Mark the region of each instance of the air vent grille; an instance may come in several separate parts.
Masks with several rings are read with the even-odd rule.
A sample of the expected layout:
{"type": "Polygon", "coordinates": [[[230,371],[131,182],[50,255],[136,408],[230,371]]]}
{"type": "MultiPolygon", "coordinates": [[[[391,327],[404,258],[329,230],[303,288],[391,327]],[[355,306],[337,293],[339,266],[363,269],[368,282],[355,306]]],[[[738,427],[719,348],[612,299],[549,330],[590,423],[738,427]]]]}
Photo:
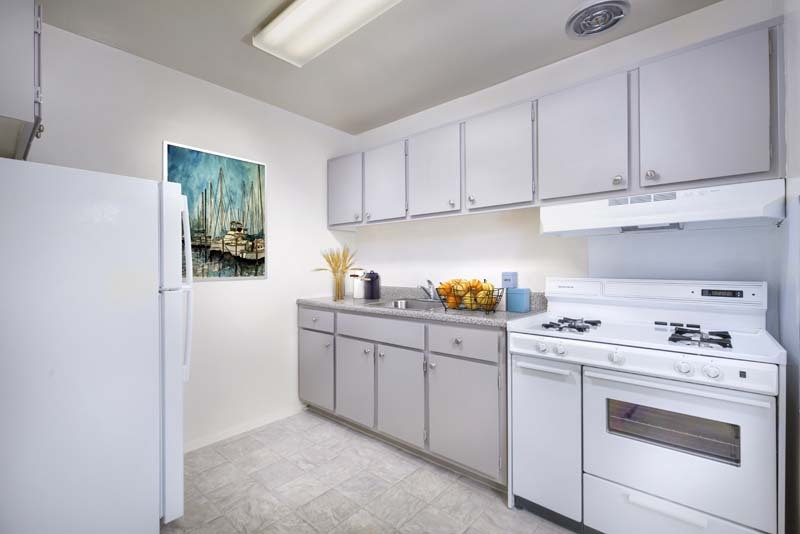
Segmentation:
{"type": "Polygon", "coordinates": [[[636,204],[647,203],[652,202],[652,195],[646,194],[648,195],[642,195],[634,196],[630,197],[630,204],[636,204]]]}
{"type": "Polygon", "coordinates": [[[653,195],[653,202],[662,201],[676,200],[677,196],[677,192],[667,192],[663,193],[657,193],[653,195]]]}

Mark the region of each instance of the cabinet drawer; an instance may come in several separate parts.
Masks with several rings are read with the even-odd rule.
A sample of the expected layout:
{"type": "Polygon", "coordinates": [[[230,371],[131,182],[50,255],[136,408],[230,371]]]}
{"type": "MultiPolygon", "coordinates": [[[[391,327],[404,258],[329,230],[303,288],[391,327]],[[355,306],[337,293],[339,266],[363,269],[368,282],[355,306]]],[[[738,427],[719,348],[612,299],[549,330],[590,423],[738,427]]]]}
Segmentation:
{"type": "Polygon", "coordinates": [[[661,532],[673,534],[694,534],[701,531],[707,534],[758,534],[755,530],[661,499],[588,475],[584,475],[584,524],[592,529],[608,534],[625,534],[633,532],[661,532]]]}
{"type": "Polygon", "coordinates": [[[421,323],[350,314],[340,313],[338,317],[338,334],[372,340],[380,342],[420,349],[424,349],[424,325],[421,323]]]}
{"type": "Polygon", "coordinates": [[[461,356],[493,362],[498,362],[499,356],[501,331],[437,325],[431,325],[429,331],[429,347],[432,352],[436,352],[461,356]]]}
{"type": "Polygon", "coordinates": [[[310,308],[300,307],[298,313],[298,327],[333,333],[334,329],[334,313],[329,311],[322,311],[310,308]]]}

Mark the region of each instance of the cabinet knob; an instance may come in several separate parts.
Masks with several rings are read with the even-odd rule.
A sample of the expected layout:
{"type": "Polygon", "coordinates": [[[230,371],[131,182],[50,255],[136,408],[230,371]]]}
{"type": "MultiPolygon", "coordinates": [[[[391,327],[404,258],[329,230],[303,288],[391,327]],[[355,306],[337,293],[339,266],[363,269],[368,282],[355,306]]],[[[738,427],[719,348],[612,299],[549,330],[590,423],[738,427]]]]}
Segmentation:
{"type": "Polygon", "coordinates": [[[613,185],[621,185],[623,182],[623,178],[621,175],[617,175],[613,177],[612,182],[613,185]]]}
{"type": "Polygon", "coordinates": [[[370,354],[372,351],[372,349],[368,348],[364,348],[366,349],[363,349],[364,354],[370,354]]]}
{"type": "Polygon", "coordinates": [[[646,179],[650,180],[654,180],[658,178],[658,173],[654,170],[650,169],[652,170],[647,170],[645,174],[646,179]]]}
{"type": "Polygon", "coordinates": [[[365,218],[368,219],[370,219],[371,215],[370,212],[366,212],[365,214],[365,218]]]}
{"type": "Polygon", "coordinates": [[[312,322],[316,322],[318,321],[318,317],[317,316],[313,316],[312,318],[312,322]]]}
{"type": "Polygon", "coordinates": [[[354,216],[354,220],[359,220],[360,216],[358,213],[355,213],[354,216]]]}
{"type": "Polygon", "coordinates": [[[329,348],[331,347],[331,343],[326,343],[324,346],[325,348],[329,348]]]}
{"type": "Polygon", "coordinates": [[[379,352],[378,355],[379,357],[383,358],[385,355],[385,353],[383,352],[379,352]]]}
{"type": "Polygon", "coordinates": [[[451,207],[455,207],[456,204],[454,200],[450,199],[452,200],[449,200],[448,202],[451,207]]]}
{"type": "Polygon", "coordinates": [[[437,364],[434,362],[430,362],[429,364],[429,368],[434,369],[435,369],[437,364]]]}
{"type": "Polygon", "coordinates": [[[476,198],[474,195],[469,195],[468,198],[469,201],[473,203],[475,202],[476,198]]]}
{"type": "Polygon", "coordinates": [[[459,337],[457,337],[453,340],[456,345],[461,345],[463,341],[463,339],[459,337]]]}

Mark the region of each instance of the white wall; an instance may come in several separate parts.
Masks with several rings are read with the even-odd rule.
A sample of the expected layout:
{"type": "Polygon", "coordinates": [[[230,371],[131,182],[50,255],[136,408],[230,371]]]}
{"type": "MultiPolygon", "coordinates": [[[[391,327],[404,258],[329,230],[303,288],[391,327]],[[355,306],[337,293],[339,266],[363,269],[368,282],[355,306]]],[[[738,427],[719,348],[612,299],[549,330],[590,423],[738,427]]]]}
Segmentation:
{"type": "Polygon", "coordinates": [[[46,136],[33,145],[31,160],[160,180],[162,169],[162,143],[165,139],[266,163],[268,280],[197,283],[196,294],[196,318],[192,375],[186,391],[186,441],[189,449],[298,410],[296,371],[295,298],[328,291],[330,283],[324,273],[310,274],[310,270],[320,264],[319,249],[337,244],[326,228],[325,203],[326,159],[351,149],[351,136],[186,75],[47,25],[44,34],[45,112],[46,136]]]}
{"type": "Polygon", "coordinates": [[[379,225],[360,229],[357,236],[358,266],[376,270],[385,285],[415,286],[430,278],[436,283],[456,277],[485,278],[499,285],[502,271],[517,271],[519,286],[541,291],[544,287],[544,276],[551,274],[583,276],[587,269],[586,246],[584,239],[539,236],[539,210],[534,208],[516,210],[379,225]]]}

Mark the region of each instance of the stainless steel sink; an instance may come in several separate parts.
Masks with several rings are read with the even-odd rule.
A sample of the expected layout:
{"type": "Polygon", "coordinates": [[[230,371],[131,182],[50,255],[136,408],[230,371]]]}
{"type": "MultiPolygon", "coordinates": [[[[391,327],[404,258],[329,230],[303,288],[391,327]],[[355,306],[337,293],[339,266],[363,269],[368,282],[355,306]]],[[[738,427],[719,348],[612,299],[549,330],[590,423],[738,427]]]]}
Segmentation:
{"type": "Polygon", "coordinates": [[[435,309],[442,306],[441,305],[440,301],[427,299],[398,299],[400,300],[374,302],[366,305],[372,306],[387,307],[391,308],[415,310],[426,310],[435,309]]]}

